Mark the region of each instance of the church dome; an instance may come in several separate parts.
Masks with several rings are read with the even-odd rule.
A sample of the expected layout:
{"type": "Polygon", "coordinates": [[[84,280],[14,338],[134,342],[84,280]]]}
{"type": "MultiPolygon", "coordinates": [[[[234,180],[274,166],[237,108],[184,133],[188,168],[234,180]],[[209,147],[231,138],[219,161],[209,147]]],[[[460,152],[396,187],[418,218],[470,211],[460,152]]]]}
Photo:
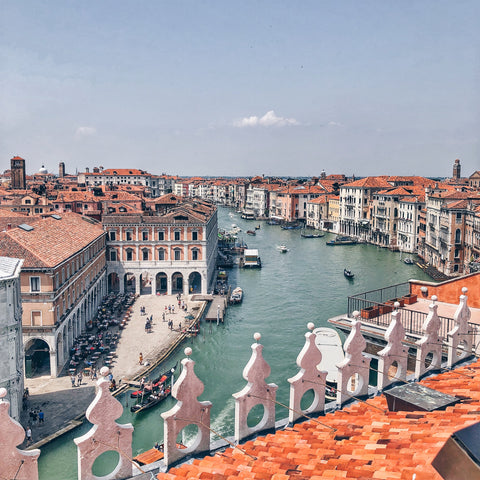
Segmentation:
{"type": "Polygon", "coordinates": [[[48,174],[48,171],[44,166],[43,164],[38,173],[41,174],[48,174]]]}

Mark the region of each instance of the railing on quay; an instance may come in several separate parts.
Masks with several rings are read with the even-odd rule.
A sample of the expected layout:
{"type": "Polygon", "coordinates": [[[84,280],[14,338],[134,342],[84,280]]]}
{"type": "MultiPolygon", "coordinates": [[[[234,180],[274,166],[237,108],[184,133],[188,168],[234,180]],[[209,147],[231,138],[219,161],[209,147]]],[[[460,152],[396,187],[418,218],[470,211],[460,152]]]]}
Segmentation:
{"type": "MultiPolygon", "coordinates": [[[[357,311],[361,312],[361,318],[362,322],[387,328],[391,321],[390,313],[393,309],[393,302],[399,300],[410,293],[409,282],[395,285],[385,288],[366,292],[348,297],[348,317],[353,319],[353,312],[357,311]],[[378,309],[377,313],[368,318],[362,311],[369,311],[367,310],[378,309]]],[[[402,309],[402,322],[407,336],[421,337],[424,333],[422,328],[428,313],[407,309],[402,309]]],[[[439,316],[441,323],[440,333],[442,337],[443,342],[447,342],[447,333],[452,330],[455,325],[453,318],[439,316]]],[[[477,344],[480,333],[477,325],[469,322],[469,331],[473,333],[474,337],[474,345],[477,344]]]]}

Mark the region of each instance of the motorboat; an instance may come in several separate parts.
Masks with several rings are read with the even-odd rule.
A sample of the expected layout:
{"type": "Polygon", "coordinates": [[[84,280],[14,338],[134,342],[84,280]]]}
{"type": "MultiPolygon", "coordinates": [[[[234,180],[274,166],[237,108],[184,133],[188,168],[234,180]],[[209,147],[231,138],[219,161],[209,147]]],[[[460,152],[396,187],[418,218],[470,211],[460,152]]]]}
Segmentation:
{"type": "Polygon", "coordinates": [[[277,247],[280,253],[286,253],[290,250],[285,245],[281,245],[277,247]]]}
{"type": "Polygon", "coordinates": [[[312,331],[316,335],[315,344],[322,354],[322,359],[318,367],[318,370],[323,371],[327,371],[326,384],[326,401],[332,401],[336,400],[337,391],[338,371],[337,365],[344,360],[345,355],[344,352],[341,339],[336,329],[325,327],[318,327],[312,331]]]}
{"type": "Polygon", "coordinates": [[[414,260],[410,257],[408,257],[404,259],[404,263],[408,265],[411,265],[415,264],[414,260]]]}
{"type": "Polygon", "coordinates": [[[240,287],[236,287],[231,293],[229,300],[229,303],[232,304],[237,304],[242,302],[243,298],[243,291],[240,287]]]}
{"type": "Polygon", "coordinates": [[[259,230],[261,227],[262,226],[259,225],[255,226],[255,230],[259,230]]]}
{"type": "Polygon", "coordinates": [[[308,234],[304,231],[302,231],[301,236],[303,238],[320,238],[324,237],[325,234],[324,233],[312,234],[308,234]]]}
{"type": "Polygon", "coordinates": [[[245,232],[249,235],[255,236],[256,234],[257,233],[253,230],[248,230],[245,232]]]}
{"type": "Polygon", "coordinates": [[[354,273],[350,270],[346,268],[344,270],[344,276],[349,279],[353,279],[354,277],[354,273]]]}
{"type": "Polygon", "coordinates": [[[328,241],[327,240],[326,245],[330,246],[341,245],[352,245],[358,243],[357,240],[351,237],[347,236],[338,236],[333,240],[328,241]]]}

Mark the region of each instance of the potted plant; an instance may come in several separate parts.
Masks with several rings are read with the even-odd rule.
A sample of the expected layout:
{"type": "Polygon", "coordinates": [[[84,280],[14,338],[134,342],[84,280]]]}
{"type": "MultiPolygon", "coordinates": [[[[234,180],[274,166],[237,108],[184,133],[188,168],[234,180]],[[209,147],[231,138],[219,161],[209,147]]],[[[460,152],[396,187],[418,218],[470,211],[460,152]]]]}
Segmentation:
{"type": "Polygon", "coordinates": [[[417,300],[417,294],[414,294],[410,293],[403,296],[402,299],[405,302],[403,303],[409,305],[415,303],[417,300]]]}
{"type": "Polygon", "coordinates": [[[365,307],[365,308],[361,310],[361,317],[367,319],[376,318],[379,314],[379,310],[378,306],[374,305],[374,306],[365,307]]]}

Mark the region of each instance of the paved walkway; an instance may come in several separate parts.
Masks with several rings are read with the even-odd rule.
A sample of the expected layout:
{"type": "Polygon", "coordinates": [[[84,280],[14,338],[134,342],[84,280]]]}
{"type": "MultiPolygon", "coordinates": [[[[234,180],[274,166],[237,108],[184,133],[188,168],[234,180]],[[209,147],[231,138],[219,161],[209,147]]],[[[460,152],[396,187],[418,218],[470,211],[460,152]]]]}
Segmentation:
{"type": "MultiPolygon", "coordinates": [[[[192,320],[185,320],[186,312],[180,309],[175,296],[150,296],[140,296],[134,304],[131,318],[126,327],[121,332],[121,336],[116,349],[117,356],[114,360],[111,370],[118,385],[137,378],[168,351],[171,347],[183,334],[179,327],[183,330],[192,320]],[[145,332],[145,321],[153,314],[152,332],[145,332]],[[174,313],[168,313],[168,305],[175,306],[174,313]],[[168,320],[173,320],[174,330],[168,328],[168,320]],[[140,307],[145,307],[146,315],[140,315],[140,307]],[[143,355],[143,365],[139,363],[139,353],[143,355]],[[162,315],[165,311],[165,322],[162,315]]],[[[48,375],[25,379],[25,387],[28,387],[30,394],[28,409],[22,412],[21,423],[25,428],[29,423],[32,427],[33,447],[41,445],[41,441],[61,430],[72,426],[72,422],[84,415],[87,408],[95,396],[95,382],[88,377],[84,377],[81,386],[72,388],[69,375],[53,378],[48,375]],[[45,423],[32,422],[29,416],[30,409],[41,408],[45,416],[45,423]]],[[[188,314],[196,316],[201,308],[203,302],[194,302],[188,297],[186,301],[188,314]]]]}

